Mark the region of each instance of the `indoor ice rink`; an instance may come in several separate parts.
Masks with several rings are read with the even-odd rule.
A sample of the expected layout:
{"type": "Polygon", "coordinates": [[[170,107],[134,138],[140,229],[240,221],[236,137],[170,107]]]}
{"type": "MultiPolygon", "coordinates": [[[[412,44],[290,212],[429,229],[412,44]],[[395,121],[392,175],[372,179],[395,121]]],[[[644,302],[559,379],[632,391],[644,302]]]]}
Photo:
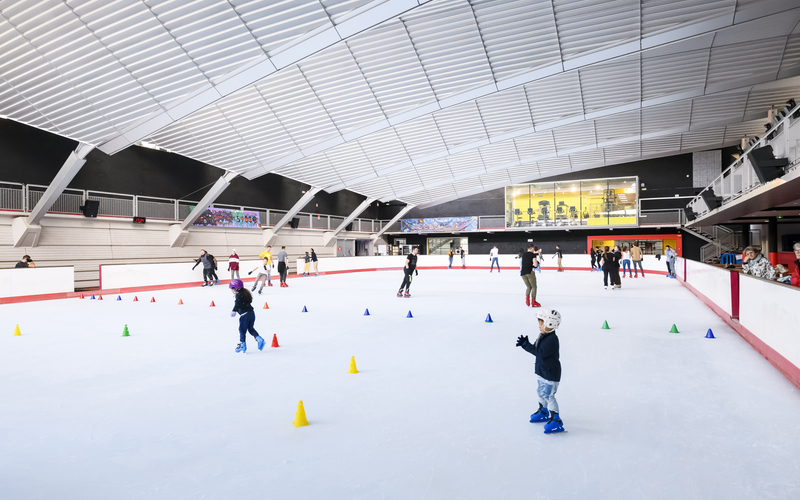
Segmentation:
{"type": "Polygon", "coordinates": [[[276,499],[297,500],[800,499],[800,156],[800,6],[796,0],[114,0],[0,0],[0,500],[276,499]]]}

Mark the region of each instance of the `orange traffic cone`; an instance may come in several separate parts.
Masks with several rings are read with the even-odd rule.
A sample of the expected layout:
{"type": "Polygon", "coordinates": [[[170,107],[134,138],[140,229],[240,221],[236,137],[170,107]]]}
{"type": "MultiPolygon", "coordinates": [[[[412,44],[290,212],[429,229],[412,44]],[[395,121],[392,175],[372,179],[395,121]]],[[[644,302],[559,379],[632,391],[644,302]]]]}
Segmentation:
{"type": "Polygon", "coordinates": [[[212,299],[210,306],[211,307],[215,307],[215,304],[213,300],[212,299]]]}
{"type": "Polygon", "coordinates": [[[275,335],[274,333],[271,347],[276,348],[280,347],[278,343],[277,337],[276,333],[275,335]]]}
{"type": "Polygon", "coordinates": [[[182,299],[179,299],[179,305],[183,305],[182,299]]]}
{"type": "Polygon", "coordinates": [[[269,309],[269,307],[266,301],[263,307],[263,309],[269,309]]]}

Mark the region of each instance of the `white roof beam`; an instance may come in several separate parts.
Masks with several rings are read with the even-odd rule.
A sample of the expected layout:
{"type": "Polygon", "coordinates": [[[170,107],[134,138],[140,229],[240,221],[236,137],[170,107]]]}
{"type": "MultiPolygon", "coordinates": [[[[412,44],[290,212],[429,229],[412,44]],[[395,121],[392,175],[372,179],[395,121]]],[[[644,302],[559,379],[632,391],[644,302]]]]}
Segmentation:
{"type": "Polygon", "coordinates": [[[376,238],[381,236],[388,228],[399,220],[410,210],[416,206],[412,204],[408,204],[394,217],[375,234],[376,238]]]}

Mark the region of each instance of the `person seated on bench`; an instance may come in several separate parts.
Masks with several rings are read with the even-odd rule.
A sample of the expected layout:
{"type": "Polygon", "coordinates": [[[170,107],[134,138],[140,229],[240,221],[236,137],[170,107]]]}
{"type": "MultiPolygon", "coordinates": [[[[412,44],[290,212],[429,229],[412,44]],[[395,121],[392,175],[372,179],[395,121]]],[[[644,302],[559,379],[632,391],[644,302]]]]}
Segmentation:
{"type": "Polygon", "coordinates": [[[742,273],[770,280],[775,280],[776,274],[774,269],[768,260],[761,253],[761,247],[757,246],[748,246],[745,250],[742,271],[742,273]]]}

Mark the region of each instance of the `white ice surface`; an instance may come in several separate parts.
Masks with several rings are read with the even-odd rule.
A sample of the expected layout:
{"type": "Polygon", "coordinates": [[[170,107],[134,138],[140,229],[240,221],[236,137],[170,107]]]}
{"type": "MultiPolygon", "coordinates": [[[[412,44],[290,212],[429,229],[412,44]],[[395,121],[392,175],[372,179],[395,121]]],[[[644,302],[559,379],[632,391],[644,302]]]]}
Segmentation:
{"type": "Polygon", "coordinates": [[[798,499],[800,490],[800,392],[678,282],[659,276],[623,280],[623,290],[603,291],[597,272],[551,272],[539,275],[539,302],[559,310],[565,320],[559,330],[563,375],[557,396],[567,434],[543,435],[541,425],[527,422],[537,405],[534,357],[514,345],[518,334],[537,335],[534,309],[524,307],[524,286],[516,271],[495,272],[454,270],[422,271],[414,280],[411,299],[395,297],[401,272],[372,272],[290,280],[290,288],[271,287],[255,299],[257,328],[269,343],[276,332],[282,347],[259,352],[251,339],[247,355],[235,354],[238,320],[228,317],[232,301],[227,287],[197,288],[134,294],[97,301],[73,299],[0,306],[0,498],[5,499],[574,499],[798,499]],[[311,426],[293,428],[296,405],[302,398],[311,426]],[[355,356],[360,374],[347,375],[350,356],[355,356]],[[718,339],[702,338],[711,327],[718,339]],[[17,322],[24,336],[11,336],[17,322]],[[126,323],[132,337],[120,337],[126,323]],[[674,322],[681,334],[667,333],[674,322]],[[606,319],[612,330],[599,329],[606,319]],[[483,323],[488,312],[495,323],[483,323]]]}

